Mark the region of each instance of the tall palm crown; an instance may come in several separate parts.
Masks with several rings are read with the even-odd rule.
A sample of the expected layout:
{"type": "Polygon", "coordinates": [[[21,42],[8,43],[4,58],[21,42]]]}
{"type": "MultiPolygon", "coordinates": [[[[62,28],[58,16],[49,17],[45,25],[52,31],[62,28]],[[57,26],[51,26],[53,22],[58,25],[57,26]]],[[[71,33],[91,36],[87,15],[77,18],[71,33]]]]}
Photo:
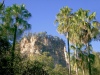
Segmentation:
{"type": "Polygon", "coordinates": [[[12,35],[7,38],[12,38],[14,33],[14,29],[16,25],[17,27],[17,33],[19,34],[20,33],[21,34],[26,30],[32,27],[30,25],[27,21],[27,19],[31,17],[31,15],[27,9],[26,10],[25,5],[17,5],[15,4],[10,7],[8,7],[4,9],[1,17],[1,21],[3,32],[7,35],[12,35]]]}
{"type": "Polygon", "coordinates": [[[58,25],[57,29],[59,33],[64,34],[67,32],[69,32],[69,31],[71,24],[71,11],[73,10],[67,7],[65,7],[59,10],[61,11],[57,14],[56,21],[58,24],[58,25]]]}
{"type": "Polygon", "coordinates": [[[89,40],[90,42],[92,38],[96,37],[96,35],[97,35],[99,31],[98,30],[97,23],[96,25],[97,22],[95,18],[96,13],[94,12],[90,14],[90,11],[88,10],[79,9],[75,14],[78,20],[79,31],[79,35],[81,39],[80,40],[85,43],[89,42],[89,40]],[[84,40],[84,38],[85,38],[85,39],[84,40]]]}

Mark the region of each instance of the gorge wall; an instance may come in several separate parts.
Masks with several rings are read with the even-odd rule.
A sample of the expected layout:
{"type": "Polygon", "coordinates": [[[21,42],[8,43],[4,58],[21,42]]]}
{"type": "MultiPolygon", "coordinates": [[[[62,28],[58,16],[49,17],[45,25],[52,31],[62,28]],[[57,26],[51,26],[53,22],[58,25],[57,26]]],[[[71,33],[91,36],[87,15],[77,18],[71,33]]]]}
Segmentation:
{"type": "Polygon", "coordinates": [[[45,52],[49,52],[52,57],[53,57],[55,65],[56,64],[61,64],[62,66],[66,66],[66,61],[68,60],[64,58],[66,58],[66,50],[64,41],[58,37],[49,35],[48,36],[46,32],[42,32],[40,33],[30,34],[22,39],[20,44],[21,54],[24,56],[28,56],[32,54],[32,55],[36,54],[41,55],[41,53],[45,52]]]}

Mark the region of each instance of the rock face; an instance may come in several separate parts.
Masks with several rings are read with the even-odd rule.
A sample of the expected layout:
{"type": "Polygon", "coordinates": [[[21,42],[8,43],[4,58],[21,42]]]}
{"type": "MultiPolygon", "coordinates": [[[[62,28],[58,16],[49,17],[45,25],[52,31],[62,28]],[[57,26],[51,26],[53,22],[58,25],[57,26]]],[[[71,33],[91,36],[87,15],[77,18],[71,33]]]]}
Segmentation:
{"type": "Polygon", "coordinates": [[[25,56],[27,56],[31,54],[33,55],[36,54],[40,55],[42,52],[49,52],[52,57],[53,57],[55,65],[56,64],[63,64],[61,65],[66,66],[66,60],[68,59],[65,59],[66,55],[66,53],[65,44],[63,40],[55,36],[56,37],[50,36],[52,35],[47,35],[45,31],[44,33],[33,34],[32,36],[32,34],[27,36],[28,37],[24,37],[21,41],[20,45],[21,53],[25,56]]]}

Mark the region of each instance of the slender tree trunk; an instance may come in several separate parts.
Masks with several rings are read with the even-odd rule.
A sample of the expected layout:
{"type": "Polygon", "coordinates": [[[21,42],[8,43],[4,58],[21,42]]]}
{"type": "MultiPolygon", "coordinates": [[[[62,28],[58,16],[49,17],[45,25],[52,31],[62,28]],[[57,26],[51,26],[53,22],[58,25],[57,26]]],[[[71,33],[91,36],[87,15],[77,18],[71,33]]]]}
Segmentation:
{"type": "Polygon", "coordinates": [[[83,68],[83,75],[84,75],[85,71],[83,68]]]}
{"type": "Polygon", "coordinates": [[[82,74],[84,75],[85,72],[84,67],[82,64],[82,74]]]}
{"type": "MultiPolygon", "coordinates": [[[[78,75],[78,70],[77,59],[77,51],[75,48],[75,58],[76,70],[76,75],[78,75]]],[[[76,48],[76,44],[75,47],[76,48]]]]}
{"type": "Polygon", "coordinates": [[[89,43],[87,43],[88,55],[88,65],[89,71],[89,75],[93,75],[91,73],[91,67],[90,58],[90,54],[89,43]]]}
{"type": "MultiPolygon", "coordinates": [[[[84,64],[84,60],[82,60],[82,74],[84,75],[85,71],[84,67],[85,65],[84,64]]],[[[83,54],[81,59],[85,59],[83,57],[83,54]]]]}
{"type": "Polygon", "coordinates": [[[77,62],[76,65],[76,75],[78,75],[78,71],[77,62]]]}
{"type": "Polygon", "coordinates": [[[13,41],[13,45],[11,53],[11,75],[14,75],[14,68],[13,70],[14,65],[15,53],[14,55],[15,49],[16,36],[17,26],[15,24],[14,28],[15,27],[14,37],[13,41]]]}
{"type": "Polygon", "coordinates": [[[69,31],[67,34],[67,41],[68,47],[68,51],[69,63],[69,75],[71,75],[71,70],[70,59],[70,54],[69,43],[69,31]]]}

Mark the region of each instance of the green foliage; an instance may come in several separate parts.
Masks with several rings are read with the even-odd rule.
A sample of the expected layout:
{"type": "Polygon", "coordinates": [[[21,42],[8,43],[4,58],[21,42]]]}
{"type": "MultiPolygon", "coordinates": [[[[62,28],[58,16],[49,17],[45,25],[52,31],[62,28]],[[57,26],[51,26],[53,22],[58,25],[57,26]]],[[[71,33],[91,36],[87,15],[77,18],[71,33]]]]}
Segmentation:
{"type": "Polygon", "coordinates": [[[27,19],[31,17],[31,15],[27,9],[26,10],[25,5],[22,4],[22,5],[13,4],[12,6],[4,7],[5,8],[1,11],[2,13],[0,15],[0,21],[1,19],[0,23],[0,27],[1,31],[0,30],[0,35],[6,36],[7,38],[8,39],[13,40],[13,36],[14,37],[13,35],[15,34],[15,26],[17,26],[17,38],[19,34],[20,35],[26,30],[32,27],[30,25],[27,21],[27,19]]]}
{"type": "Polygon", "coordinates": [[[0,36],[0,75],[4,75],[11,74],[10,70],[11,72],[11,65],[10,62],[11,64],[10,58],[11,60],[10,53],[10,49],[11,45],[7,39],[3,36],[0,36]]]}
{"type": "Polygon", "coordinates": [[[95,60],[93,61],[95,61],[93,65],[92,66],[92,73],[93,75],[97,74],[95,75],[100,75],[100,53],[98,52],[94,52],[95,58],[95,60]]]}
{"type": "Polygon", "coordinates": [[[48,72],[43,69],[44,65],[44,64],[37,61],[33,61],[35,62],[29,67],[28,67],[26,71],[24,71],[22,75],[50,75],[47,73],[48,72]]]}
{"type": "Polygon", "coordinates": [[[9,50],[9,49],[11,46],[9,42],[6,38],[0,37],[0,54],[2,54],[9,50]]]}
{"type": "Polygon", "coordinates": [[[64,75],[62,74],[67,75],[67,68],[65,68],[60,65],[57,66],[57,64],[54,68],[54,64],[53,59],[50,55],[49,57],[49,53],[45,52],[41,55],[31,55],[30,57],[24,58],[20,58],[18,57],[19,55],[18,53],[18,56],[16,56],[16,58],[14,62],[15,62],[14,68],[15,74],[16,75],[23,75],[21,74],[25,75],[29,74],[30,75],[38,75],[36,74],[41,75],[39,74],[44,75],[64,75]]]}
{"type": "Polygon", "coordinates": [[[9,41],[3,40],[1,41],[0,42],[1,46],[0,47],[0,75],[6,75],[11,74],[11,59],[10,50],[10,46],[8,42],[9,41]],[[3,46],[2,47],[2,45],[3,45],[3,46]]]}
{"type": "MultiPolygon", "coordinates": [[[[55,65],[54,71],[54,75],[68,75],[68,71],[67,67],[61,67],[63,66],[56,64],[58,65],[55,65]]],[[[52,73],[51,75],[53,75],[52,73]]]]}

